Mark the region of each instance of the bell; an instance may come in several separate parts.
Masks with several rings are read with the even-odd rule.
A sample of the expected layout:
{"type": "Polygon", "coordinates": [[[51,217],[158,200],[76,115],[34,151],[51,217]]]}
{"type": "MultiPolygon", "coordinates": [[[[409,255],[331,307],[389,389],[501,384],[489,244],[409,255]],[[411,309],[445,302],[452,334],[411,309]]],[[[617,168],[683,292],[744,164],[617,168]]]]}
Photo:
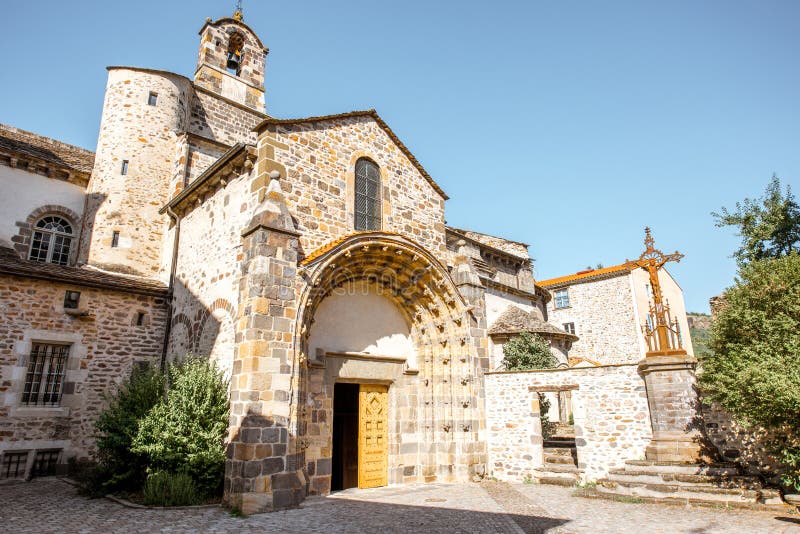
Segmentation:
{"type": "Polygon", "coordinates": [[[227,69],[238,73],[240,70],[240,61],[241,57],[238,52],[229,52],[227,60],[227,69]]]}

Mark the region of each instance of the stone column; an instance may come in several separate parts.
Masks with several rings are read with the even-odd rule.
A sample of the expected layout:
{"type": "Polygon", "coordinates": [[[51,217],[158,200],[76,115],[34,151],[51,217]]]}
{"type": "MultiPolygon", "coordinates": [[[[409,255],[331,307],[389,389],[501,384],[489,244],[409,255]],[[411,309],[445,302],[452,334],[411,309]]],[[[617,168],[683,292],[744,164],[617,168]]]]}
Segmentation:
{"type": "Polygon", "coordinates": [[[292,432],[292,343],[296,309],[295,280],[297,264],[298,237],[278,184],[278,172],[273,172],[265,197],[252,220],[242,234],[242,273],[239,284],[240,298],[236,337],[237,349],[231,380],[231,411],[226,468],[225,493],[226,502],[246,514],[258,513],[296,506],[305,498],[306,484],[295,451],[295,437],[292,432]]]}
{"type": "Polygon", "coordinates": [[[682,351],[673,350],[666,354],[648,353],[647,357],[639,364],[639,371],[645,382],[653,434],[652,442],[646,447],[646,456],[648,460],[660,462],[673,462],[692,463],[713,461],[714,457],[712,448],[708,446],[701,430],[701,423],[698,409],[699,403],[695,387],[695,368],[697,362],[682,351]]]}

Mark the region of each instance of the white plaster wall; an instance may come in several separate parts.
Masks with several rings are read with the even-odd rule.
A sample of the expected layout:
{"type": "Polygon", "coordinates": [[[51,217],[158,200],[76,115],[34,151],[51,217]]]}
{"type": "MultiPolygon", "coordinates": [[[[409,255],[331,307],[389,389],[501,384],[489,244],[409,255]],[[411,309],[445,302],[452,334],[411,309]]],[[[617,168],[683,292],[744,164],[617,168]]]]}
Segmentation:
{"type": "Polygon", "coordinates": [[[416,368],[416,352],[410,336],[410,330],[404,318],[391,301],[379,294],[376,288],[365,282],[359,282],[340,288],[321,303],[315,315],[309,339],[310,355],[315,355],[318,349],[336,352],[360,352],[385,356],[407,357],[409,367],[416,368]]]}
{"type": "MultiPolygon", "coordinates": [[[[80,186],[56,179],[5,166],[0,166],[0,183],[3,188],[3,195],[0,195],[0,240],[10,242],[11,237],[17,234],[19,228],[14,224],[18,221],[25,221],[32,211],[44,205],[58,205],[68,208],[77,214],[82,215],[84,203],[84,189],[80,186]]],[[[74,225],[74,230],[76,237],[80,231],[80,221],[72,221],[74,225]]]]}

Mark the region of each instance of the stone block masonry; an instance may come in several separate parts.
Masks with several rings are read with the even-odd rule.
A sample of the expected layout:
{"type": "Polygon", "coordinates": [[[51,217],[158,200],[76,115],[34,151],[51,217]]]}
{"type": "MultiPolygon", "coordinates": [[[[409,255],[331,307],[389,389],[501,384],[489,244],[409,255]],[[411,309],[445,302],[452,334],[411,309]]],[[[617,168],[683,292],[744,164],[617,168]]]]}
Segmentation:
{"type": "Polygon", "coordinates": [[[610,469],[623,466],[626,460],[643,459],[652,435],[645,386],[637,371],[637,365],[625,365],[531,371],[487,373],[485,377],[489,458],[489,474],[501,480],[522,481],[543,463],[538,405],[538,392],[571,389],[578,461],[584,482],[593,482],[605,476],[610,469]]]}
{"type": "Polygon", "coordinates": [[[106,405],[104,395],[113,391],[115,385],[127,377],[136,362],[159,363],[167,312],[164,298],[107,289],[98,289],[48,281],[0,275],[0,424],[0,452],[17,450],[62,449],[61,464],[73,457],[82,461],[94,457],[94,422],[106,405]],[[27,406],[22,401],[32,343],[49,343],[69,346],[61,400],[56,406],[27,406]],[[63,305],[66,290],[80,291],[79,310],[66,312],[63,305]]]}

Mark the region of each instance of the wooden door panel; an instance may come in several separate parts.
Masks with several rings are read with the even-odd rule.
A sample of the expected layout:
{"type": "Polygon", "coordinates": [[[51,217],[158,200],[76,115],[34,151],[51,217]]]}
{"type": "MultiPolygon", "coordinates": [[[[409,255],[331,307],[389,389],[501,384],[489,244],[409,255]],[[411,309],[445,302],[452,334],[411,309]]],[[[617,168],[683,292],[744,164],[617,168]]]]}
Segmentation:
{"type": "Polygon", "coordinates": [[[382,487],[388,484],[388,386],[361,384],[359,390],[359,459],[358,484],[360,488],[382,487]]]}

